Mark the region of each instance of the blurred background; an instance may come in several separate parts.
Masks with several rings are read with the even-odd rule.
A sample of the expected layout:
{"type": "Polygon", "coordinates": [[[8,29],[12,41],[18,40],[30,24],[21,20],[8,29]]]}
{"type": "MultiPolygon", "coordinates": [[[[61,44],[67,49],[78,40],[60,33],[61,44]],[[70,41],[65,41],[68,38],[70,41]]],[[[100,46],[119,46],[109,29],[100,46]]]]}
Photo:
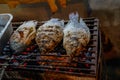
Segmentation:
{"type": "Polygon", "coordinates": [[[10,13],[14,15],[13,21],[22,21],[34,19],[40,21],[44,21],[49,19],[53,17],[57,17],[58,18],[67,20],[68,19],[68,15],[72,12],[77,12],[79,13],[81,17],[85,18],[90,17],[95,17],[99,19],[100,23],[100,29],[102,37],[102,49],[103,61],[105,64],[103,67],[104,79],[107,80],[120,80],[120,0],[67,0],[66,5],[67,6],[62,7],[57,0],[56,0],[57,10],[53,11],[48,3],[47,0],[41,0],[41,2],[37,2],[29,4],[25,3],[26,4],[22,3],[18,4],[14,3],[11,5],[15,4],[15,7],[7,4],[10,4],[4,1],[8,1],[6,0],[0,0],[0,13],[10,13]]]}

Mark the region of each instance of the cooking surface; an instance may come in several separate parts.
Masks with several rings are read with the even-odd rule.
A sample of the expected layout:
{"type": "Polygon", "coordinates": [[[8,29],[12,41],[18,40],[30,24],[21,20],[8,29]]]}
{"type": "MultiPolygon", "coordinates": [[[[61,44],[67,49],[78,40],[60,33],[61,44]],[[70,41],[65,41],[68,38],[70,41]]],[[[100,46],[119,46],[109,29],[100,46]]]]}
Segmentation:
{"type": "MultiPolygon", "coordinates": [[[[67,62],[68,55],[67,57],[66,52],[62,46],[62,42],[52,51],[48,54],[42,55],[40,55],[38,47],[33,39],[33,43],[29,46],[22,52],[18,54],[14,54],[12,50],[11,50],[9,46],[9,41],[8,43],[4,49],[2,54],[4,55],[2,56],[0,56],[0,60],[3,61],[0,65],[7,66],[6,71],[12,71],[17,70],[34,71],[51,72],[60,73],[82,76],[93,77],[97,77],[98,68],[99,64],[98,61],[100,52],[99,54],[99,50],[98,31],[98,19],[92,18],[87,18],[89,19],[84,19],[84,20],[90,29],[91,37],[90,41],[86,48],[82,51],[81,50],[81,55],[76,56],[72,62],[71,63],[67,62]],[[40,56],[44,56],[49,57],[48,59],[44,60],[42,59],[41,61],[40,56]],[[43,63],[44,61],[44,64],[41,64],[41,62],[43,63]]],[[[14,30],[21,24],[23,23],[21,22],[12,22],[14,30]]],[[[44,23],[39,21],[38,26],[44,23]]]]}

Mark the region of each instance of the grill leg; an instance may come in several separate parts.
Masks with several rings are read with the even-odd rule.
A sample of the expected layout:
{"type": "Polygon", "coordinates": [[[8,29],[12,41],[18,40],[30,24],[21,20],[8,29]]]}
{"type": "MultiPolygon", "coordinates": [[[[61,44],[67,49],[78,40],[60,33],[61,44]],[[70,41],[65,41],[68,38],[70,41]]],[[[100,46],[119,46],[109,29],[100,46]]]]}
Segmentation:
{"type": "Polygon", "coordinates": [[[3,74],[4,76],[5,68],[8,66],[4,66],[1,68],[0,79],[1,80],[2,80],[3,74]]]}

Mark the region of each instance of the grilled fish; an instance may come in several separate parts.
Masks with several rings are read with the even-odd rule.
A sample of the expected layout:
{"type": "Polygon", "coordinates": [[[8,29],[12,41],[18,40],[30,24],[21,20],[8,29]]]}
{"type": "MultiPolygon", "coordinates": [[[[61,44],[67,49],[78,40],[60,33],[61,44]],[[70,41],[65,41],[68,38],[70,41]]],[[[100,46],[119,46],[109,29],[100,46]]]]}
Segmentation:
{"type": "Polygon", "coordinates": [[[23,51],[31,42],[35,37],[36,32],[36,28],[35,28],[37,24],[37,21],[29,21],[25,22],[16,29],[12,35],[10,39],[10,46],[15,52],[15,53],[23,51]]]}
{"type": "Polygon", "coordinates": [[[70,20],[69,21],[65,27],[66,28],[62,31],[64,32],[63,45],[66,50],[68,56],[69,55],[70,56],[69,60],[71,61],[75,55],[80,54],[80,51],[89,43],[90,37],[90,33],[89,29],[85,23],[82,19],[81,17],[80,19],[80,23],[78,20],[79,16],[78,13],[75,14],[73,13],[69,15],[70,20]]]}
{"type": "Polygon", "coordinates": [[[36,42],[39,47],[41,53],[45,53],[50,51],[54,49],[62,39],[63,37],[63,32],[64,22],[62,21],[57,20],[59,19],[53,19],[55,18],[52,19],[48,21],[38,28],[36,35],[36,39],[35,37],[36,42]]]}

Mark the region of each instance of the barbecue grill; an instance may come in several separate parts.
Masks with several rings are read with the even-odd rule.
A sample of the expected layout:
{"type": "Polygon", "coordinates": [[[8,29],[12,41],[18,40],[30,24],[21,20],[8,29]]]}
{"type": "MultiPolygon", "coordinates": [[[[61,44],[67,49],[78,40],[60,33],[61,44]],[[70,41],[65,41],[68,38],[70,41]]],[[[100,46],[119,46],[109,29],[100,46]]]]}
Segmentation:
{"type": "MultiPolygon", "coordinates": [[[[40,79],[40,73],[61,74],[70,75],[79,77],[94,78],[92,79],[87,79],[90,80],[99,80],[99,74],[97,73],[100,73],[101,57],[100,39],[99,26],[99,20],[95,18],[87,18],[83,19],[89,28],[90,29],[91,37],[89,44],[86,46],[84,50],[80,52],[82,54],[75,56],[75,57],[71,63],[67,62],[66,60],[69,56],[66,55],[66,52],[64,48],[63,47],[62,42],[52,51],[48,54],[40,54],[37,44],[36,44],[34,39],[33,42],[30,46],[28,46],[23,52],[16,54],[10,49],[9,42],[7,44],[4,48],[0,57],[0,63],[1,71],[0,78],[4,80],[14,80],[12,79],[19,80],[25,80],[27,76],[27,78],[34,77],[34,80],[42,79],[42,78],[40,79]],[[48,59],[42,60],[41,61],[40,56],[49,57],[48,59]],[[39,75],[39,78],[35,79],[35,77],[38,77],[39,75]],[[40,63],[44,63],[45,64],[40,64],[40,63]]],[[[24,22],[12,22],[13,30],[15,30],[18,26],[22,24],[24,22]]],[[[45,22],[43,21],[40,22],[39,21],[37,26],[39,26],[45,22]]],[[[66,24],[69,21],[65,21],[66,24]]],[[[54,80],[53,78],[52,80],[54,80]]],[[[80,78],[79,80],[81,80],[80,78]]],[[[82,80],[84,80],[83,78],[82,80]]],[[[87,80],[86,78],[85,80],[87,80]]]]}

